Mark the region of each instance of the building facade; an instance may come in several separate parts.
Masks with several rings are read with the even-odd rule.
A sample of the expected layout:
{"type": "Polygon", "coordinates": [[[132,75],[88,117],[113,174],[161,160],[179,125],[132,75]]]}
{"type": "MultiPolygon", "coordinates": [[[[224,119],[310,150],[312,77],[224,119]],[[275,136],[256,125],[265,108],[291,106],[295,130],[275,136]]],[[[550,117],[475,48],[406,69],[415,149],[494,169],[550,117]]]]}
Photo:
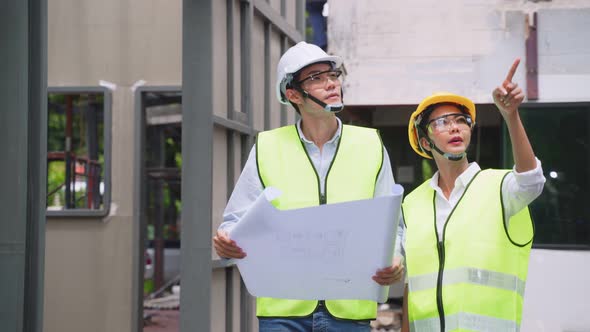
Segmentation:
{"type": "MultiPolygon", "coordinates": [[[[193,242],[205,238],[198,246],[211,255],[206,261],[192,264],[212,267],[210,284],[195,287],[210,289],[210,303],[202,303],[210,314],[210,331],[247,331],[256,329],[252,298],[246,292],[235,267],[221,262],[211,250],[210,239],[222,219],[222,212],[257,132],[294,122],[294,112],[280,106],[272,93],[276,66],[282,52],[303,38],[304,1],[126,1],[87,1],[49,0],[48,5],[48,76],[49,98],[48,206],[46,231],[44,331],[87,331],[92,332],[141,331],[143,318],[142,302],[144,294],[173,283],[180,275],[180,234],[193,223],[206,233],[181,235],[193,242]],[[210,112],[212,155],[202,154],[202,163],[212,162],[212,175],[200,182],[212,181],[211,189],[206,188],[210,202],[210,215],[181,215],[180,191],[182,162],[182,131],[198,131],[202,123],[182,124],[183,80],[212,91],[202,104],[191,102],[192,108],[183,112],[210,112]],[[185,30],[195,22],[182,21],[196,18],[201,8],[212,22],[203,33],[185,30]],[[186,77],[192,63],[205,64],[211,71],[201,77],[186,77]],[[182,59],[188,54],[197,55],[192,59],[182,59]],[[185,41],[196,36],[198,41],[185,41]]],[[[183,289],[195,289],[189,285],[195,280],[183,282],[183,289]]],[[[188,320],[184,327],[201,327],[188,320]]]]}

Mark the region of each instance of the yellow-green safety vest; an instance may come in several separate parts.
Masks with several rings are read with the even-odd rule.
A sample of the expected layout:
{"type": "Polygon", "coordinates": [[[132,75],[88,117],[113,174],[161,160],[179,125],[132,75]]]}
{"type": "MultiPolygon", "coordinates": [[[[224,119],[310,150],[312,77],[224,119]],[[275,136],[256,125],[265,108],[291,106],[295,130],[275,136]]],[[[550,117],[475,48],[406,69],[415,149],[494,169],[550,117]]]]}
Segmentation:
{"type": "Polygon", "coordinates": [[[519,331],[530,250],[534,232],[534,226],[527,206],[511,218],[507,227],[504,221],[504,209],[502,201],[501,187],[508,170],[485,170],[478,173],[467,186],[464,193],[450,214],[445,224],[441,239],[437,238],[435,192],[427,181],[410,193],[404,200],[402,209],[407,229],[405,247],[409,288],[408,303],[410,331],[519,331]]]}
{"type": "MultiPolygon", "coordinates": [[[[282,195],[271,203],[278,209],[284,210],[314,206],[323,204],[374,198],[375,184],[383,162],[383,146],[378,132],[374,129],[343,125],[335,156],[329,168],[324,189],[324,196],[320,191],[320,179],[308,155],[295,125],[291,125],[257,134],[256,149],[257,164],[260,179],[264,187],[272,186],[281,190],[282,195]]],[[[282,299],[259,297],[257,301],[257,317],[301,317],[311,315],[318,305],[318,301],[282,299]]],[[[338,318],[356,320],[375,319],[377,310],[377,302],[364,300],[326,300],[325,305],[330,314],[338,318]]]]}

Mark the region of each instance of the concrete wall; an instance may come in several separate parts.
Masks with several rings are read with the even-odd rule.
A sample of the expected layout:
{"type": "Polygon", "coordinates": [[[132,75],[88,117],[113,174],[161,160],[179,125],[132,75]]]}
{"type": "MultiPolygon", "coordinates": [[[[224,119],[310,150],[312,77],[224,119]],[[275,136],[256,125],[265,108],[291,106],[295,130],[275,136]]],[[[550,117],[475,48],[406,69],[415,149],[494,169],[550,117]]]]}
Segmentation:
{"type": "MultiPolygon", "coordinates": [[[[436,1],[432,0],[400,1],[374,0],[367,1],[339,0],[331,2],[328,29],[330,52],[343,55],[348,73],[345,86],[347,103],[351,105],[376,105],[417,104],[426,96],[436,91],[449,91],[470,96],[477,103],[491,103],[491,91],[505,76],[514,58],[525,58],[525,17],[536,10],[539,18],[539,86],[541,101],[589,99],[590,95],[583,87],[588,85],[590,62],[587,39],[590,26],[589,1],[556,0],[548,2],[467,0],[436,1]]],[[[514,77],[522,86],[526,85],[524,60],[514,77]]]]}
{"type": "Polygon", "coordinates": [[[551,250],[533,249],[530,256],[528,277],[525,292],[525,302],[523,310],[523,320],[521,326],[521,332],[541,332],[568,331],[575,332],[590,331],[590,317],[587,313],[587,309],[590,305],[590,267],[587,263],[590,259],[590,251],[562,250],[551,250]]]}
{"type": "Polygon", "coordinates": [[[586,101],[590,100],[590,59],[590,8],[558,8],[554,9],[542,9],[538,13],[539,32],[538,36],[539,50],[539,81],[540,101],[586,101]]]}

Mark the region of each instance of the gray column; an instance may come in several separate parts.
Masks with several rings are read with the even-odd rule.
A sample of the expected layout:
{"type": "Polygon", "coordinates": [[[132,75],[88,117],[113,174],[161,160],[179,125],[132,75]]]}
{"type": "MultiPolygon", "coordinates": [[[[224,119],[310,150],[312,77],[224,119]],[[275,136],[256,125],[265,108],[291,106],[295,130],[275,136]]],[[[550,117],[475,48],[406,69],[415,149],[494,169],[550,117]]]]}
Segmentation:
{"type": "Polygon", "coordinates": [[[47,99],[46,95],[47,75],[46,55],[47,13],[46,0],[4,0],[0,12],[0,99],[2,103],[0,111],[0,139],[4,161],[0,165],[1,186],[0,191],[0,296],[0,324],[2,331],[12,332],[29,331],[43,331],[43,278],[44,274],[46,166],[47,99]]]}
{"type": "Polygon", "coordinates": [[[183,47],[182,82],[183,99],[182,148],[183,163],[182,168],[182,203],[181,262],[182,266],[181,277],[181,307],[180,332],[210,331],[211,325],[211,276],[212,270],[211,253],[212,186],[213,100],[212,76],[213,58],[213,45],[212,0],[183,0],[183,22],[182,43],[183,47]]]}

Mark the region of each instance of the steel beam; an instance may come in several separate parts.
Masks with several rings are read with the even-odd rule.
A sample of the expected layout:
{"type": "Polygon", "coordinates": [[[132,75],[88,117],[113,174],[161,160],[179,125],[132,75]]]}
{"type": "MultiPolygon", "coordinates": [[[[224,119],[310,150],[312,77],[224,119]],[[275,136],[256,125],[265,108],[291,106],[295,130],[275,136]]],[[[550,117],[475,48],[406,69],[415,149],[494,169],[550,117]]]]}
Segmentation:
{"type": "Polygon", "coordinates": [[[182,288],[180,300],[180,332],[211,331],[211,282],[212,274],[211,251],[212,192],[213,124],[213,56],[213,0],[183,0],[182,41],[182,110],[183,115],[182,132],[182,200],[183,204],[181,242],[182,288]]]}
{"type": "Polygon", "coordinates": [[[10,161],[0,163],[0,174],[2,185],[0,189],[0,262],[0,296],[3,300],[0,306],[0,325],[2,331],[13,331],[40,332],[43,328],[43,304],[45,240],[47,117],[47,0],[9,0],[2,2],[0,14],[0,39],[2,43],[0,50],[0,96],[3,106],[0,116],[0,139],[3,143],[3,154],[10,156],[10,161]]]}
{"type": "Polygon", "coordinates": [[[273,25],[278,30],[292,41],[297,42],[303,40],[303,35],[301,32],[301,21],[303,18],[303,26],[305,22],[305,17],[304,2],[300,0],[297,0],[297,29],[290,25],[281,14],[271,7],[269,3],[264,0],[253,0],[254,7],[255,11],[261,15],[273,25]]]}

